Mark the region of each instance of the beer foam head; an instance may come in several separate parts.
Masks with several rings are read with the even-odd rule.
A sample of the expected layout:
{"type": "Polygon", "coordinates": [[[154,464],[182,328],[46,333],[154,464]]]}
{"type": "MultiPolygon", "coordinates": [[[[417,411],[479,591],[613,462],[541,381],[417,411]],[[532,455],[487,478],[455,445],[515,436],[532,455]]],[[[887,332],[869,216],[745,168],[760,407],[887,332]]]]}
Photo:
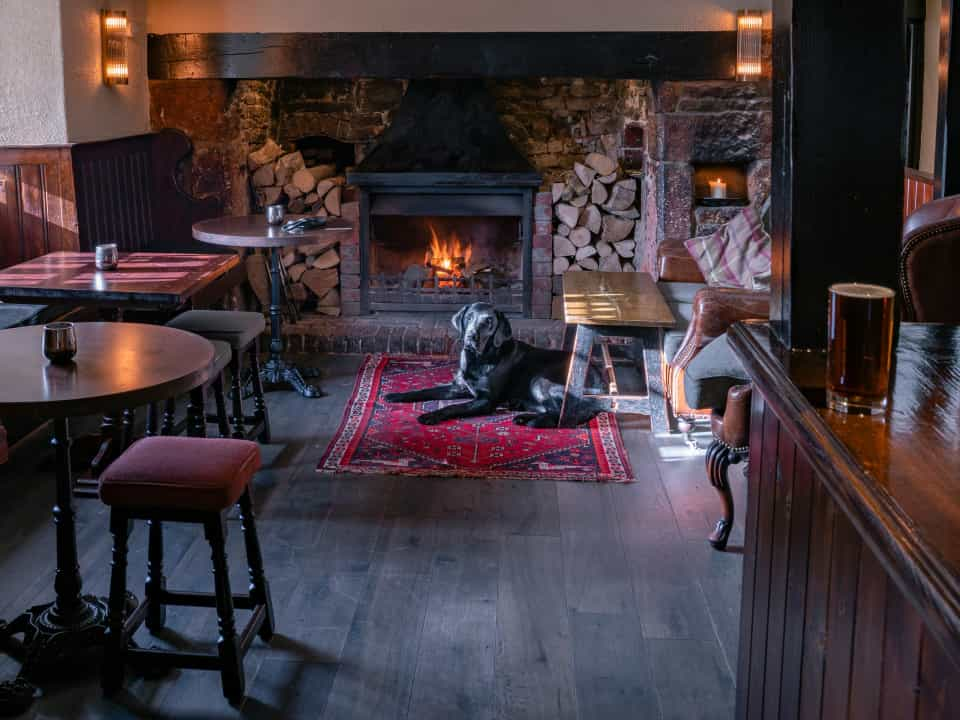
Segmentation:
{"type": "Polygon", "coordinates": [[[838,283],[830,286],[830,291],[848,297],[860,299],[879,299],[893,297],[895,292],[892,289],[882,286],[870,284],[852,283],[838,283]]]}

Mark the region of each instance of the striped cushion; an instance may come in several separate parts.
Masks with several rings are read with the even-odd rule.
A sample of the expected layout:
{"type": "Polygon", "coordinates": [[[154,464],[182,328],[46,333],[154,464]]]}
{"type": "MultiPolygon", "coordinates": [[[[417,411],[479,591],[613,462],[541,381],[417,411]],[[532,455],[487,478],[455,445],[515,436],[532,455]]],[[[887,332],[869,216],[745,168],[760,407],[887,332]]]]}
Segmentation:
{"type": "Polygon", "coordinates": [[[771,239],[763,229],[760,216],[754,207],[748,206],[712,235],[692,238],[683,243],[696,261],[709,285],[755,289],[765,289],[769,282],[771,262],[771,239]]]}

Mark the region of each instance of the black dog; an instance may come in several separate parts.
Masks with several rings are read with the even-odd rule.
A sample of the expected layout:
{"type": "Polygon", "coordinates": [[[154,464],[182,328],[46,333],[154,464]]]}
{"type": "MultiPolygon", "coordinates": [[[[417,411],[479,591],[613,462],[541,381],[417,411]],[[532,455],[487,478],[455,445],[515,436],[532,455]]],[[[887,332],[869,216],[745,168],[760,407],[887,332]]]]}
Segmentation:
{"type": "MultiPolygon", "coordinates": [[[[385,396],[386,402],[414,402],[432,400],[473,399],[469,402],[448,406],[420,415],[417,420],[424,425],[433,425],[451,419],[491,414],[500,406],[525,411],[514,418],[515,423],[539,428],[558,427],[571,353],[558,350],[540,349],[513,339],[511,327],[505,315],[489,304],[479,302],[464,307],[456,313],[452,321],[463,343],[457,375],[452,384],[402,393],[390,393],[385,396]]],[[[576,406],[566,409],[566,424],[577,425],[589,420],[602,409],[599,403],[588,398],[571,398],[576,406]]]]}

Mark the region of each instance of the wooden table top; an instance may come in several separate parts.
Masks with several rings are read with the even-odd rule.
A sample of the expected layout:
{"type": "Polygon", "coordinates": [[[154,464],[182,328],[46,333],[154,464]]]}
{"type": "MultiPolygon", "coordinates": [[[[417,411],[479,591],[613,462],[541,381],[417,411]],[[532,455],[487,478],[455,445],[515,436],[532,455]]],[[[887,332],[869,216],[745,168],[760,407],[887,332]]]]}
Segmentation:
{"type": "Polygon", "coordinates": [[[163,326],[129,323],[74,323],[79,351],[70,365],[52,365],[42,354],[43,326],[19,327],[0,331],[0,417],[20,413],[38,413],[47,417],[65,417],[87,415],[133,408],[183,394],[209,380],[214,358],[214,347],[208,340],[195,334],[163,326]]]}
{"type": "Polygon", "coordinates": [[[904,577],[918,578],[929,589],[925,592],[953,618],[960,635],[960,547],[960,347],[960,327],[935,324],[902,323],[896,347],[889,408],[885,416],[848,415],[825,408],[825,352],[787,352],[763,323],[742,323],[729,330],[732,347],[743,362],[756,387],[783,423],[851,519],[879,549],[880,555],[904,577]]]}
{"type": "Polygon", "coordinates": [[[179,307],[229,273],[241,268],[240,257],[234,253],[160,253],[146,252],[120,253],[118,269],[108,271],[96,270],[93,252],[53,252],[0,271],[0,297],[6,300],[59,301],[86,303],[179,307]]]}
{"type": "Polygon", "coordinates": [[[647,273],[582,271],[563,273],[563,297],[565,322],[571,324],[622,326],[671,327],[676,324],[675,318],[651,276],[647,273]]]}
{"type": "MultiPolygon", "coordinates": [[[[301,233],[286,233],[278,226],[268,226],[264,215],[245,215],[210,219],[195,223],[192,229],[193,239],[210,244],[234,247],[267,248],[305,245],[319,239],[327,233],[350,231],[353,227],[351,223],[339,218],[328,219],[325,226],[308,230],[301,233]]],[[[289,215],[284,220],[300,219],[304,215],[289,215]]]]}

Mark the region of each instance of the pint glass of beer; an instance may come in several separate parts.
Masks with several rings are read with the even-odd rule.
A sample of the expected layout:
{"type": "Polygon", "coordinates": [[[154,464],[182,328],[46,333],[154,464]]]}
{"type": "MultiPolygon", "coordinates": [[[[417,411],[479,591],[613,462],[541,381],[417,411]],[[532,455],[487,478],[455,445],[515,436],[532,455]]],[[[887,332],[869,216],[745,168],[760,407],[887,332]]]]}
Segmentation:
{"type": "Polygon", "coordinates": [[[878,414],[884,412],[887,406],[894,324],[895,293],[889,288],[875,285],[854,283],[838,283],[829,288],[826,391],[828,408],[847,413],[878,414]]]}

